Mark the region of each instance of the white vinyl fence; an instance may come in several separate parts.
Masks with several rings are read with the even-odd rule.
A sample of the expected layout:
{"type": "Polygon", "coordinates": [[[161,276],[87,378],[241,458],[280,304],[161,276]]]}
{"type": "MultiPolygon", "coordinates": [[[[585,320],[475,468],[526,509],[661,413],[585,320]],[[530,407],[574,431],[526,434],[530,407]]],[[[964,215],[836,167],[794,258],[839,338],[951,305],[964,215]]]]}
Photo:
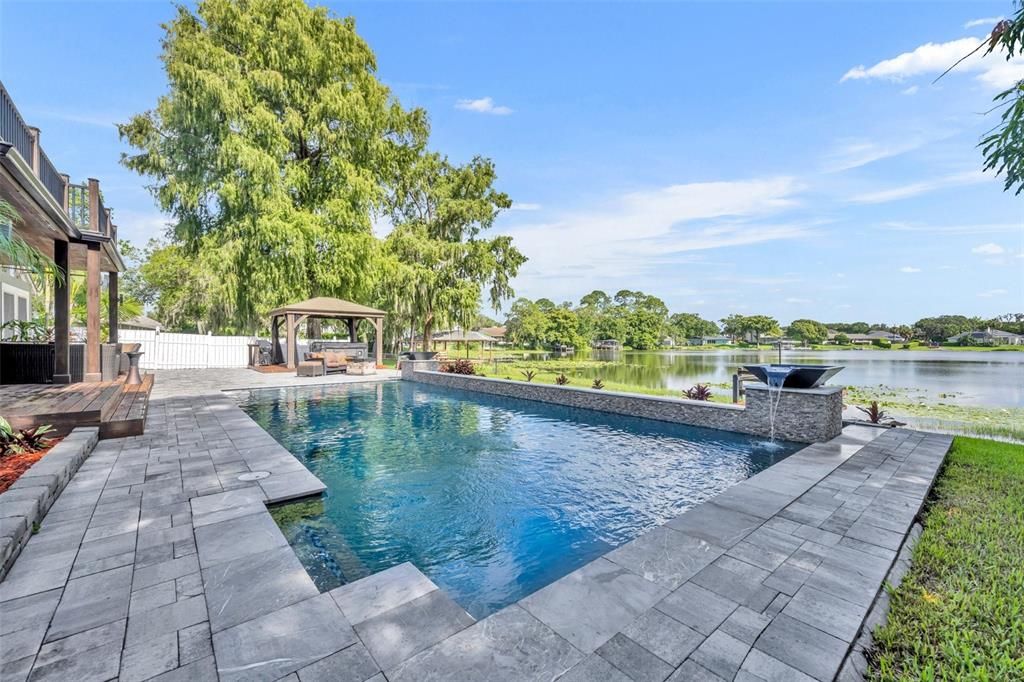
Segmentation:
{"type": "Polygon", "coordinates": [[[148,330],[129,330],[121,329],[118,335],[120,343],[141,343],[142,356],[140,360],[140,367],[144,369],[174,369],[246,367],[248,363],[248,346],[254,339],[250,336],[218,336],[197,334],[171,333],[148,330]]]}

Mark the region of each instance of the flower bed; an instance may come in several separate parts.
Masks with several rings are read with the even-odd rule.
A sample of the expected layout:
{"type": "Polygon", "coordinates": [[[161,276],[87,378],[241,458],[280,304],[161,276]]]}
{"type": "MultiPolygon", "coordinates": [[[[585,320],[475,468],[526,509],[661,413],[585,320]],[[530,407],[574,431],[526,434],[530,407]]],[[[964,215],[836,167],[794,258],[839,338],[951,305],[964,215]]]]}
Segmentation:
{"type": "Polygon", "coordinates": [[[18,454],[10,454],[0,457],[0,494],[11,487],[16,480],[35,463],[51,451],[62,439],[54,438],[45,449],[34,452],[29,452],[18,454]]]}

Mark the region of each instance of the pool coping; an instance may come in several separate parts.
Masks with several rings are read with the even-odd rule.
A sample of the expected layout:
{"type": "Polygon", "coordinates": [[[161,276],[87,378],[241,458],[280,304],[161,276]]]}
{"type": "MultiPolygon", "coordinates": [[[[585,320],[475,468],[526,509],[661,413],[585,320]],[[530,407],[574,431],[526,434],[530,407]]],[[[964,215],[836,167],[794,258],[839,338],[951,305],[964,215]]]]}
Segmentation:
{"type": "MultiPolygon", "coordinates": [[[[671,665],[644,647],[652,629],[637,624],[645,618],[700,638],[672,673],[681,678],[726,657],[742,629],[728,618],[706,634],[685,623],[686,617],[662,604],[685,588],[717,594],[689,581],[732,551],[703,538],[689,523],[711,509],[714,519],[743,515],[759,520],[736,539],[736,545],[762,528],[878,439],[895,440],[890,451],[863,453],[892,477],[899,467],[887,465],[891,455],[908,456],[916,450],[903,445],[912,438],[934,452],[950,439],[906,430],[881,432],[856,426],[831,441],[808,447],[490,616],[476,622],[413,566],[405,564],[320,594],[272,518],[266,504],[320,493],[324,484],[240,409],[232,396],[221,394],[165,400],[149,418],[161,422],[144,436],[102,442],[82,467],[85,483],[76,487],[71,505],[58,499],[39,536],[31,539],[21,560],[0,587],[0,602],[22,604],[61,591],[60,601],[41,606],[45,627],[28,618],[29,628],[15,632],[29,654],[3,665],[5,676],[45,679],[68,675],[67,666],[111,665],[108,641],[67,656],[68,641],[97,637],[97,630],[127,628],[127,637],[117,642],[115,661],[124,677],[140,658],[160,673],[217,679],[292,679],[356,668],[376,680],[471,679],[586,679],[595,671],[612,680],[628,662],[671,665]],[[122,567],[76,577],[80,559],[71,557],[62,576],[26,577],[44,557],[51,566],[59,545],[45,542],[53,537],[79,544],[79,554],[125,528],[111,523],[123,501],[138,502],[130,528],[137,542],[122,612],[95,628],[96,617],[82,619],[77,602],[88,603],[89,595],[76,588],[102,576],[108,586],[122,567]],[[134,614],[127,601],[168,582],[179,590],[177,600],[134,614]],[[204,464],[208,456],[217,468],[220,489],[185,489],[195,480],[184,476],[185,466],[204,464]],[[149,471],[162,471],[173,462],[180,466],[182,491],[169,493],[163,481],[148,482],[149,471]],[[173,666],[142,645],[164,642],[168,627],[177,644],[173,666]],[[272,471],[264,481],[232,482],[241,469],[272,471]],[[173,559],[145,565],[140,556],[166,546],[173,559]],[[206,634],[197,638],[199,654],[185,648],[185,634],[205,624],[206,634]],[[182,579],[202,573],[197,592],[179,594],[182,579]],[[89,518],[77,523],[83,496],[92,500],[89,518]],[[179,432],[186,419],[199,420],[198,433],[179,432]],[[232,611],[238,603],[250,603],[240,614],[232,611]],[[765,504],[775,511],[761,519],[765,504]],[[206,427],[218,434],[207,441],[206,427]]],[[[751,643],[741,664],[790,667],[751,643]]],[[[768,528],[764,534],[777,540],[781,529],[768,528]]],[[[875,489],[871,474],[859,485],[875,489]]],[[[851,546],[844,551],[872,555],[851,546]]],[[[871,544],[874,553],[890,551],[871,544]]]]}

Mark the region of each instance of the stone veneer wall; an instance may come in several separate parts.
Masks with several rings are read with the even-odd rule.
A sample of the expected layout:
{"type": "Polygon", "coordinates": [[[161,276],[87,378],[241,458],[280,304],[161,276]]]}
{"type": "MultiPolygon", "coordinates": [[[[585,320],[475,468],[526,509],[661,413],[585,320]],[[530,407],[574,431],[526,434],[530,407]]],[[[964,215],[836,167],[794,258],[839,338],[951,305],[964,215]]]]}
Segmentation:
{"type": "MultiPolygon", "coordinates": [[[[769,436],[768,391],[765,385],[747,385],[746,406],[614,392],[586,388],[566,387],[438,372],[438,361],[402,361],[402,379],[440,386],[626,415],[763,436],[769,436]]],[[[827,441],[839,435],[842,429],[842,387],[826,387],[817,389],[783,389],[776,417],[776,437],[789,441],[809,443],[827,441]]]]}

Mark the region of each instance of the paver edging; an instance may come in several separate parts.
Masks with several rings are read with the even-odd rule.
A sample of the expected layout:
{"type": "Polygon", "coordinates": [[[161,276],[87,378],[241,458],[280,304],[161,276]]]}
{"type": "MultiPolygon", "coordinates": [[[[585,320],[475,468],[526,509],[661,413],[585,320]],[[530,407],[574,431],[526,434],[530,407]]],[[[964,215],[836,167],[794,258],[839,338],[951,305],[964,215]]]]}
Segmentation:
{"type": "Polygon", "coordinates": [[[37,526],[43,519],[50,507],[67,485],[97,444],[99,427],[78,427],[20,476],[8,490],[0,494],[0,581],[4,578],[37,526]]]}

